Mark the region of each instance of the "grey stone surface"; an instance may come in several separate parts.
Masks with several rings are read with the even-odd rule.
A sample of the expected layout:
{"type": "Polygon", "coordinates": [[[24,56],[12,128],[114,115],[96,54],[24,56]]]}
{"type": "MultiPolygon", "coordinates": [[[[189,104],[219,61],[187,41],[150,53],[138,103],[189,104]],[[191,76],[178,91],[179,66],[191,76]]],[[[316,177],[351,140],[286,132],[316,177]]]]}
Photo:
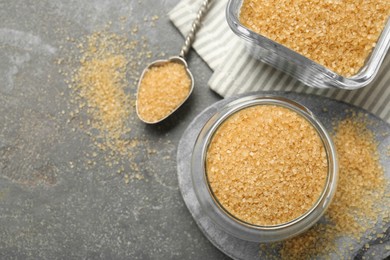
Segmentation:
{"type": "MultiPolygon", "coordinates": [[[[183,38],[170,22],[165,14],[179,1],[127,0],[66,1],[56,0],[31,1],[25,0],[0,0],[0,259],[226,259],[225,255],[218,250],[203,236],[185,206],[179,191],[176,170],[176,157],[177,145],[184,130],[195,116],[206,107],[220,99],[207,88],[207,81],[212,73],[205,63],[193,52],[189,55],[189,65],[196,81],[194,92],[189,101],[172,118],[157,126],[146,126],[137,121],[131,122],[134,134],[141,135],[148,143],[140,147],[135,159],[145,180],[125,184],[123,177],[101,162],[104,157],[99,154],[96,159],[97,166],[88,170],[83,165],[85,153],[92,147],[91,139],[74,125],[67,124],[70,93],[55,63],[56,59],[61,57],[61,45],[67,44],[65,37],[80,38],[123,16],[128,18],[127,25],[139,24],[139,34],[147,38],[152,52],[164,51],[168,54],[177,54],[183,44],[183,38]],[[144,17],[160,16],[153,29],[144,22],[144,17]],[[158,153],[149,157],[147,149],[154,149],[158,153]]],[[[141,61],[141,67],[146,66],[146,61],[141,61]]]]}
{"type": "MultiPolygon", "coordinates": [[[[180,0],[159,1],[149,0],[97,0],[93,1],[29,0],[0,0],[0,259],[227,259],[225,255],[215,248],[202,233],[186,207],[179,190],[176,165],[177,146],[185,129],[200,112],[220,98],[208,89],[207,84],[211,72],[207,65],[192,51],[189,56],[189,65],[195,77],[195,89],[188,102],[168,120],[157,126],[146,126],[137,121],[131,121],[132,134],[141,136],[146,143],[140,146],[134,161],[138,165],[145,180],[131,182],[126,185],[122,176],[102,162],[104,155],[98,154],[95,167],[86,170],[84,156],[93,146],[89,137],[74,124],[67,124],[69,107],[69,90],[55,63],[57,58],[62,58],[61,46],[67,44],[66,37],[79,38],[103,27],[110,21],[117,21],[120,16],[128,17],[127,26],[139,24],[139,35],[145,35],[149,42],[150,49],[156,53],[163,51],[169,54],[177,54],[183,44],[183,38],[170,22],[165,14],[180,0]],[[143,19],[154,15],[160,16],[153,29],[143,19]],[[155,155],[148,155],[149,149],[157,151],[155,155]]],[[[140,60],[141,67],[146,66],[147,60],[140,60]]]]}
{"type": "MultiPolygon", "coordinates": [[[[185,202],[188,208],[199,227],[209,240],[218,248],[234,259],[246,259],[244,260],[258,259],[261,254],[258,243],[245,241],[237,238],[221,230],[219,226],[210,219],[207,214],[201,207],[195,193],[191,176],[191,159],[194,145],[201,130],[208,120],[220,109],[239,97],[232,97],[234,98],[225,99],[212,105],[195,118],[184,133],[178,147],[178,154],[177,158],[179,186],[185,202]]],[[[338,101],[311,95],[281,92],[262,92],[265,94],[281,96],[291,99],[305,106],[310,109],[329,131],[332,131],[332,124],[343,118],[348,114],[353,111],[357,113],[361,112],[367,115],[371,123],[370,125],[379,144],[379,150],[381,162],[384,167],[387,178],[390,179],[390,161],[388,158],[388,148],[390,144],[390,126],[380,119],[368,113],[363,110],[338,101]]],[[[370,250],[364,247],[345,253],[350,253],[350,255],[344,255],[344,259],[383,259],[389,256],[390,252],[386,248],[390,243],[390,223],[386,223],[387,231],[383,239],[374,239],[371,241],[364,241],[370,245],[370,250]]],[[[277,258],[279,257],[276,252],[267,252],[266,256],[272,254],[277,258]]],[[[341,255],[331,255],[330,259],[339,259],[341,255]]]]}

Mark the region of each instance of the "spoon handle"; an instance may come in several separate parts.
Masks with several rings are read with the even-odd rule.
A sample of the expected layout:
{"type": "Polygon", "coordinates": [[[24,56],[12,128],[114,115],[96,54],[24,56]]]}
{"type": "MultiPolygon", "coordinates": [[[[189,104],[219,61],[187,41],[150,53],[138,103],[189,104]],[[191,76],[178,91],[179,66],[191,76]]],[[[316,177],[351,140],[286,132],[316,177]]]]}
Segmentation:
{"type": "Polygon", "coordinates": [[[209,4],[211,0],[203,0],[203,2],[197,14],[196,18],[192,24],[191,30],[190,31],[186,37],[184,45],[181,50],[179,56],[184,59],[192,45],[193,42],[195,38],[195,35],[197,31],[201,24],[201,20],[208,9],[209,5],[209,4]]]}

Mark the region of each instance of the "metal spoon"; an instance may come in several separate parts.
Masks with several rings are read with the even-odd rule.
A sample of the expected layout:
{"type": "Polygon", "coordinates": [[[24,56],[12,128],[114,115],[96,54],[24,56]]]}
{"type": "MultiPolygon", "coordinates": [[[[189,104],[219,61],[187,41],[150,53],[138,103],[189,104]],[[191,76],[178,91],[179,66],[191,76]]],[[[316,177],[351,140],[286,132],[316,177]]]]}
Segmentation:
{"type": "Polygon", "coordinates": [[[201,20],[204,16],[208,9],[211,0],[203,0],[202,4],[193,23],[190,31],[186,37],[185,42],[180,52],[179,56],[175,56],[171,57],[167,60],[158,60],[148,65],[144,70],[142,74],[138,83],[137,90],[137,94],[136,111],[139,119],[145,123],[149,124],[153,124],[158,123],[162,121],[168,117],[173,113],[188,99],[192,92],[194,87],[194,81],[193,76],[190,71],[186,62],[185,58],[191,47],[195,39],[195,35],[201,24],[201,20]],[[190,90],[186,98],[172,111],[164,117],[156,121],[151,122],[144,119],[140,116],[139,111],[139,103],[138,105],[140,86],[145,74],[149,69],[155,66],[160,66],[165,63],[169,63],[173,62],[181,64],[186,68],[187,74],[191,82],[190,90]]]}

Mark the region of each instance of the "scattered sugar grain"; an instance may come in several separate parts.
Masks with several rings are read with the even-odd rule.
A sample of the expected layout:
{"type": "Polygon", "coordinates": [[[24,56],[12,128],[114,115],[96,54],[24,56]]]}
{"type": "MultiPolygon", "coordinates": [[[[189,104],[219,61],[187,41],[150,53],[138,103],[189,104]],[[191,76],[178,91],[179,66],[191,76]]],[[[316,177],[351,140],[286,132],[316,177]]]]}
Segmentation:
{"type": "MultiPolygon", "coordinates": [[[[132,39],[128,39],[129,33],[120,34],[111,32],[106,29],[89,34],[76,40],[69,37],[66,49],[61,47],[61,62],[55,62],[56,66],[60,65],[61,73],[70,90],[70,98],[69,103],[72,107],[67,121],[72,131],[81,130],[90,137],[93,145],[91,148],[93,153],[85,158],[85,167],[89,169],[96,164],[97,158],[102,159],[102,163],[116,171],[120,165],[125,165],[134,160],[139,152],[136,147],[138,138],[135,134],[130,135],[131,130],[130,125],[136,118],[134,106],[135,99],[133,95],[136,91],[137,82],[142,69],[147,62],[147,57],[151,53],[148,49],[147,39],[138,37],[135,32],[130,35],[132,39]],[[78,67],[73,66],[78,63],[78,67]]],[[[144,146],[149,142],[144,140],[144,146]]]]}
{"type": "Polygon", "coordinates": [[[106,146],[121,153],[125,153],[126,142],[120,138],[122,133],[130,131],[126,123],[132,110],[129,104],[129,97],[125,93],[124,89],[127,83],[126,78],[127,60],[121,49],[126,46],[126,39],[112,33],[96,32],[87,37],[86,41],[83,45],[83,53],[80,59],[80,67],[75,73],[73,79],[75,83],[73,87],[78,94],[86,104],[88,108],[88,113],[92,115],[92,123],[93,127],[100,130],[100,138],[104,139],[106,146]]]}

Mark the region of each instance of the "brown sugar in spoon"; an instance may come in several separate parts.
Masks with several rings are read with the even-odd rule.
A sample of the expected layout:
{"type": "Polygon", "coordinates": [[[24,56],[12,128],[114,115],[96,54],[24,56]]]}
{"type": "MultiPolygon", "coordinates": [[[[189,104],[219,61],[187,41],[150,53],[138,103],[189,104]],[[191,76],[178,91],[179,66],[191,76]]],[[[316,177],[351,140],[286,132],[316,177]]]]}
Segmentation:
{"type": "Polygon", "coordinates": [[[201,20],[208,9],[211,0],[204,0],[199,10],[179,55],[171,57],[167,60],[158,60],[148,65],[143,72],[138,83],[136,107],[137,114],[140,120],[148,124],[155,124],[160,122],[168,117],[178,109],[188,98],[192,92],[194,87],[194,80],[186,62],[185,58],[190,49],[195,38],[196,33],[201,24],[201,20]]]}

